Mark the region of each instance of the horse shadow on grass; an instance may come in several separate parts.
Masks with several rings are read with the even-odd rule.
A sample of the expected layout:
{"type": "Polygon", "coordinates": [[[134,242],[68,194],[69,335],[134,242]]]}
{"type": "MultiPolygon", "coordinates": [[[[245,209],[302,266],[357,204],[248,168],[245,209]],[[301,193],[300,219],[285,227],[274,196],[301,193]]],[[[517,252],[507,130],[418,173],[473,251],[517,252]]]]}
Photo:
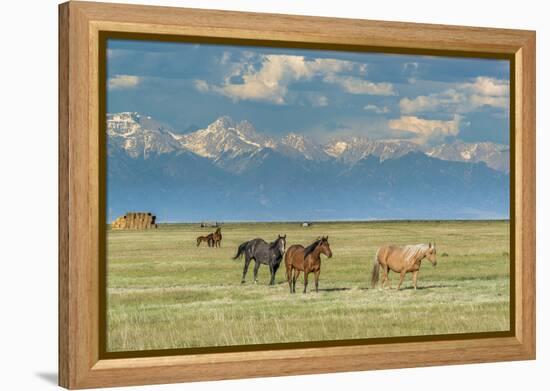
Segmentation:
{"type": "Polygon", "coordinates": [[[331,292],[348,291],[352,289],[350,288],[346,288],[344,287],[340,288],[336,287],[334,288],[319,288],[318,290],[321,292],[331,292]]]}
{"type": "MultiPolygon", "coordinates": [[[[433,289],[437,289],[450,288],[458,287],[458,285],[450,284],[434,284],[430,285],[418,285],[417,290],[433,289]]],[[[406,286],[401,288],[401,290],[414,290],[414,286],[406,286]]]]}
{"type": "MultiPolygon", "coordinates": [[[[458,285],[452,284],[434,284],[430,285],[419,285],[416,290],[436,289],[453,288],[458,287],[458,285]]],[[[396,286],[392,286],[391,288],[387,288],[381,289],[377,287],[376,288],[372,288],[368,287],[358,288],[360,290],[364,291],[373,290],[392,291],[396,291],[396,286]]],[[[402,290],[414,290],[414,286],[403,286],[399,289],[402,290]]]]}
{"type": "MultiPolygon", "coordinates": [[[[319,292],[331,292],[348,291],[352,289],[353,288],[343,287],[336,287],[332,288],[318,288],[319,292]]],[[[286,281],[280,281],[275,284],[279,285],[283,285],[281,284],[288,285],[288,282],[286,281]]],[[[313,291],[315,290],[313,287],[313,291]]]]}

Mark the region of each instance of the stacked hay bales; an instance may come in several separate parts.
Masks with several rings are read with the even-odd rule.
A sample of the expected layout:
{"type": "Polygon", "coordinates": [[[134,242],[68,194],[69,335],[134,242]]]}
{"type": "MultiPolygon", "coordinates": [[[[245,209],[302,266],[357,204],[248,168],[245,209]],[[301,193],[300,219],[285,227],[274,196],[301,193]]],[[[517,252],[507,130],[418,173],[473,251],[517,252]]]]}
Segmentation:
{"type": "Polygon", "coordinates": [[[124,215],[119,217],[113,221],[112,226],[113,229],[155,229],[159,227],[156,223],[156,217],[150,213],[142,212],[129,212],[124,215]]]}

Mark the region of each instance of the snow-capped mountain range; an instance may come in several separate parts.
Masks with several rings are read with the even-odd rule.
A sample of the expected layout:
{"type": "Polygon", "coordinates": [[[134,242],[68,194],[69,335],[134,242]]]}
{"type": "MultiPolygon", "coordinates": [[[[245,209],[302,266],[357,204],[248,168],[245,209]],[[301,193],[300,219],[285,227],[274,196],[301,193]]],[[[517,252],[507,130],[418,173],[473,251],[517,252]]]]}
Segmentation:
{"type": "Polygon", "coordinates": [[[156,121],[150,117],[131,112],[108,114],[107,125],[109,148],[122,150],[133,159],[175,153],[190,152],[211,161],[217,166],[229,172],[239,173],[256,164],[266,152],[273,151],[285,156],[319,162],[335,160],[351,168],[365,158],[375,157],[382,161],[399,158],[411,152],[418,152],[430,157],[448,161],[476,163],[482,162],[492,169],[505,173],[509,173],[509,150],[507,146],[489,142],[469,143],[458,141],[433,147],[424,147],[409,141],[397,140],[374,140],[364,137],[350,137],[334,139],[325,144],[318,143],[304,135],[290,133],[280,139],[265,136],[256,130],[249,121],[238,122],[226,116],[219,117],[207,127],[187,134],[181,134],[173,129],[156,121]]]}
{"type": "Polygon", "coordinates": [[[509,198],[508,151],[505,146],[489,143],[470,144],[458,142],[425,148],[408,141],[376,140],[360,137],[338,138],[322,144],[300,134],[290,133],[281,138],[270,137],[258,132],[249,121],[235,121],[228,117],[220,117],[204,129],[179,131],[138,113],[120,113],[108,115],[107,205],[110,213],[116,216],[131,210],[154,211],[161,221],[196,221],[209,220],[260,221],[398,219],[466,219],[507,218],[509,214],[509,198]]]}

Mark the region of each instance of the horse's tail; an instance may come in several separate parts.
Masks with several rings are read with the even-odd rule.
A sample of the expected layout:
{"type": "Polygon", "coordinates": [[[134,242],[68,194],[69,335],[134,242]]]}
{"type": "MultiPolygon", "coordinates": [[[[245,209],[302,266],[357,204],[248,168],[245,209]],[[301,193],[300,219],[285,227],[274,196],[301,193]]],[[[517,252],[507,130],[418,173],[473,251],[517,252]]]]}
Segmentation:
{"type": "Polygon", "coordinates": [[[246,247],[249,242],[248,241],[243,243],[238,247],[238,249],[236,255],[231,259],[235,260],[241,257],[246,247]]]}
{"type": "Polygon", "coordinates": [[[199,246],[202,240],[203,239],[199,236],[198,238],[197,236],[196,244],[197,242],[197,247],[199,246]]]}
{"type": "Polygon", "coordinates": [[[378,258],[378,250],[375,256],[374,263],[372,271],[371,282],[371,288],[373,288],[375,287],[379,280],[380,264],[378,258]]]}

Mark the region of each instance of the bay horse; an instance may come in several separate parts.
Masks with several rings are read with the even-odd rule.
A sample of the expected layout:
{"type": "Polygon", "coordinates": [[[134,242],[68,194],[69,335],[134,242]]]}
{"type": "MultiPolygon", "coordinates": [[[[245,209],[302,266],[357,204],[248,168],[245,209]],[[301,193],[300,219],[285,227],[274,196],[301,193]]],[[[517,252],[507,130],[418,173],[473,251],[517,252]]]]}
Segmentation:
{"type": "Polygon", "coordinates": [[[307,247],[298,244],[290,246],[285,255],[286,276],[290,289],[290,293],[296,293],[296,281],[300,274],[300,272],[304,272],[304,288],[303,293],[306,293],[308,282],[308,275],[313,272],[315,280],[315,288],[318,293],[318,288],[321,263],[321,253],[331,259],[332,253],[328,240],[328,236],[318,239],[307,247]]]}
{"type": "Polygon", "coordinates": [[[388,278],[389,269],[400,274],[400,280],[396,290],[399,290],[407,273],[412,273],[413,286],[416,291],[417,287],[417,276],[423,259],[428,259],[435,267],[437,263],[436,256],[436,245],[428,244],[424,244],[408,245],[403,247],[391,246],[384,246],[377,249],[371,279],[371,287],[374,288],[378,282],[380,269],[381,267],[384,275],[381,285],[383,289],[387,280],[389,288],[392,288],[388,278]]]}
{"type": "Polygon", "coordinates": [[[209,248],[213,246],[213,234],[211,233],[209,234],[205,236],[198,236],[196,240],[197,246],[198,247],[202,242],[206,242],[209,248]]]}
{"type": "Polygon", "coordinates": [[[221,247],[222,234],[221,233],[221,227],[218,227],[214,233],[213,232],[212,237],[213,247],[221,247]]]}
{"type": "Polygon", "coordinates": [[[257,276],[260,265],[264,264],[269,266],[271,277],[269,285],[275,285],[275,275],[279,267],[285,251],[286,245],[286,235],[282,236],[278,234],[278,238],[269,244],[260,238],[254,239],[243,243],[239,246],[236,254],[233,258],[234,260],[241,257],[244,253],[245,261],[241,283],[245,283],[245,279],[251,259],[255,261],[254,272],[254,283],[257,283],[257,276]]]}

